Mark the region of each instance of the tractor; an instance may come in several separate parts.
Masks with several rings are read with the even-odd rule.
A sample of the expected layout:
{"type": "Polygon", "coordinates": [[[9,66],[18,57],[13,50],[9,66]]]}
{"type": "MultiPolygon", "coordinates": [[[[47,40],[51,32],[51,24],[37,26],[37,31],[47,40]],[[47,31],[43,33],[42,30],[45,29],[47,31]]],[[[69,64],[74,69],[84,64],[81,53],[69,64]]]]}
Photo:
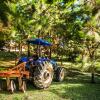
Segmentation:
{"type": "Polygon", "coordinates": [[[28,76],[31,78],[29,78],[32,82],[37,88],[42,89],[49,87],[53,79],[56,81],[60,82],[63,81],[65,73],[64,72],[64,68],[60,66],[59,67],[56,61],[55,63],[55,61],[51,59],[50,54],[51,56],[51,51],[50,49],[52,45],[51,43],[47,42],[47,41],[40,38],[35,38],[37,39],[29,39],[27,40],[28,50],[28,55],[20,58],[18,62],[18,64],[20,64],[24,62],[26,63],[26,66],[25,67],[28,72],[29,70],[30,75],[28,76]],[[40,50],[41,45],[43,47],[49,47],[49,51],[50,53],[49,57],[45,56],[47,57],[43,57],[41,54],[41,48],[40,50]],[[36,45],[37,47],[36,53],[30,56],[30,45],[36,45]]]}

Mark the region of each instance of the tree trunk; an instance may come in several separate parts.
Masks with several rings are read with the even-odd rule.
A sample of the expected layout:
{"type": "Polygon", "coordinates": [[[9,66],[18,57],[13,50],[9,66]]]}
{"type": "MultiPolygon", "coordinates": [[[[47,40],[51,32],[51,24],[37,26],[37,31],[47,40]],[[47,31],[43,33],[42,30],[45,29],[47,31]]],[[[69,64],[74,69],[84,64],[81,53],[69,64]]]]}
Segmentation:
{"type": "MultiPolygon", "coordinates": [[[[17,62],[16,60],[17,60],[15,56],[15,64],[16,66],[17,62]]],[[[16,42],[15,44],[15,55],[16,53],[16,42]]]]}
{"type": "Polygon", "coordinates": [[[23,48],[22,44],[21,42],[21,46],[20,44],[21,48],[20,46],[21,50],[20,54],[22,55],[22,46],[23,48]]]}
{"type": "Polygon", "coordinates": [[[91,72],[91,83],[95,83],[95,68],[93,59],[93,55],[91,58],[91,69],[92,67],[91,72]]]}
{"type": "Polygon", "coordinates": [[[91,73],[91,83],[95,83],[95,74],[93,73],[91,73]]]}
{"type": "Polygon", "coordinates": [[[20,54],[20,42],[19,45],[18,49],[19,47],[19,56],[20,54]]]}
{"type": "Polygon", "coordinates": [[[21,57],[22,53],[22,43],[20,41],[19,46],[19,54],[21,57]]]}
{"type": "Polygon", "coordinates": [[[30,44],[28,42],[28,57],[30,57],[30,44]]]}
{"type": "Polygon", "coordinates": [[[9,53],[11,50],[10,43],[9,41],[8,49],[9,47],[9,53]]]}

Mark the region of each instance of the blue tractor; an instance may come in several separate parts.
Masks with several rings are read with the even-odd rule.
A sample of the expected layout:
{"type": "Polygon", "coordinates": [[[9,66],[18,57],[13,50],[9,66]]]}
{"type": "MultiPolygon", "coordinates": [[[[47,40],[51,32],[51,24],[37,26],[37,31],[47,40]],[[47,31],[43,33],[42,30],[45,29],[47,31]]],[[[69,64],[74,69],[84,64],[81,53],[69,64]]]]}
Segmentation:
{"type": "Polygon", "coordinates": [[[33,83],[37,88],[41,89],[49,87],[54,77],[55,79],[55,80],[60,82],[63,81],[65,73],[64,75],[64,68],[61,67],[57,65],[57,63],[53,60],[50,59],[50,57],[46,57],[40,56],[41,50],[40,51],[40,46],[44,46],[47,47],[47,46],[51,47],[52,45],[52,44],[42,39],[38,38],[36,39],[31,39],[27,40],[28,48],[28,56],[24,57],[21,57],[19,60],[18,64],[23,63],[21,62],[26,62],[26,69],[29,70],[30,74],[30,78],[33,83]],[[35,45],[33,44],[37,45],[38,50],[36,50],[40,52],[36,52],[38,53],[31,56],[30,55],[30,45],[35,45]]]}

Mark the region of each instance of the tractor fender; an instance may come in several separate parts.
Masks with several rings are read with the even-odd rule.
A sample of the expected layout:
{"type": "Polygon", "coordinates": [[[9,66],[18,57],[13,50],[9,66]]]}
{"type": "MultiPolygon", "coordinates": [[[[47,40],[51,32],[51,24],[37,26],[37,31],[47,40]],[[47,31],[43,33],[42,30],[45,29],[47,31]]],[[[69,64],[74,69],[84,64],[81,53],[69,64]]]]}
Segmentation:
{"type": "Polygon", "coordinates": [[[28,62],[28,57],[21,57],[19,60],[19,61],[24,62],[28,62]]]}

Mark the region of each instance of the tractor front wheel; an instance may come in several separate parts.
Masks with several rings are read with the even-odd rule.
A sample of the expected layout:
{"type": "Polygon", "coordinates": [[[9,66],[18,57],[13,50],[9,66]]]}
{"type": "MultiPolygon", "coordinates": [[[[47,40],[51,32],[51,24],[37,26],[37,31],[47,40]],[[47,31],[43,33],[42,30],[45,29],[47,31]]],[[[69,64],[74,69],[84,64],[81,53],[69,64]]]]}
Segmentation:
{"type": "Polygon", "coordinates": [[[64,68],[60,67],[58,67],[56,71],[55,76],[57,82],[60,82],[64,80],[65,72],[64,68]]]}

